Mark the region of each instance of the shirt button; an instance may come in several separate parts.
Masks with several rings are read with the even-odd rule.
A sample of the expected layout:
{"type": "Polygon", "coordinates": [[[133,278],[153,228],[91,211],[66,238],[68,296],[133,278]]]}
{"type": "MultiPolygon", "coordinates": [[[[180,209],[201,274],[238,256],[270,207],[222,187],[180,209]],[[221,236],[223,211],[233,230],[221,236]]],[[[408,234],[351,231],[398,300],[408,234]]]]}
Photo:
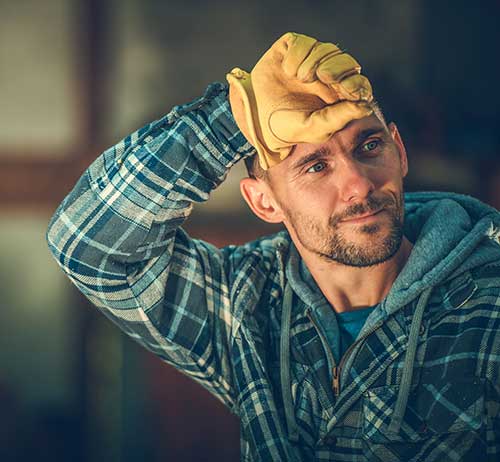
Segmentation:
{"type": "Polygon", "coordinates": [[[326,437],[325,440],[324,439],[326,445],[332,446],[336,445],[337,441],[337,437],[333,435],[330,435],[326,437]]]}

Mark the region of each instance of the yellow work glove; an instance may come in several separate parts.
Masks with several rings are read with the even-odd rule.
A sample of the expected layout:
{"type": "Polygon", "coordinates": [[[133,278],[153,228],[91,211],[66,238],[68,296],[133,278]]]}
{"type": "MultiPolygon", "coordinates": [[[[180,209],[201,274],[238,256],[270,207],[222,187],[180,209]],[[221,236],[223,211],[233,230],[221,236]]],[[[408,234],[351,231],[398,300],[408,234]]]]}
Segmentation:
{"type": "Polygon", "coordinates": [[[334,44],[320,42],[308,36],[289,32],[276,41],[257,63],[250,73],[238,68],[233,69],[226,77],[230,85],[229,100],[236,123],[246,138],[256,149],[261,167],[266,170],[286,158],[294,145],[300,142],[319,143],[327,141],[333,134],[346,126],[351,120],[363,118],[373,112],[370,103],[373,98],[371,86],[367,78],[360,74],[361,67],[351,56],[343,52],[334,44]]]}

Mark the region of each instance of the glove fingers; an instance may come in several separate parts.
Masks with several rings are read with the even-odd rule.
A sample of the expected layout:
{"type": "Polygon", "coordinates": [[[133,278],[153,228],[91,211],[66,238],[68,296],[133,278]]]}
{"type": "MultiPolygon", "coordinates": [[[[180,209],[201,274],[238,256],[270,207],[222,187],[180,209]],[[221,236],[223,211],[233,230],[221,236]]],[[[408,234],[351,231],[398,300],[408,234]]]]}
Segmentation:
{"type": "Polygon", "coordinates": [[[361,74],[355,74],[345,78],[339,83],[332,83],[331,85],[340,96],[344,99],[355,101],[361,101],[361,100],[369,102],[373,99],[372,88],[368,78],[361,74]]]}
{"type": "Polygon", "coordinates": [[[343,52],[335,45],[331,43],[318,43],[311,51],[309,54],[299,67],[297,73],[297,78],[304,82],[312,82],[315,78],[315,71],[322,61],[343,52]]]}
{"type": "Polygon", "coordinates": [[[287,33],[282,38],[285,46],[285,50],[282,65],[283,70],[286,76],[290,78],[296,77],[298,68],[309,54],[318,40],[301,34],[287,33]]]}
{"type": "Polygon", "coordinates": [[[270,119],[270,127],[275,137],[286,143],[296,144],[300,142],[315,143],[319,143],[327,141],[334,133],[344,128],[350,121],[363,118],[371,114],[373,110],[370,105],[365,102],[358,103],[349,101],[344,101],[323,108],[312,113],[310,111],[290,110],[280,110],[273,113],[270,119]]]}
{"type": "Polygon", "coordinates": [[[361,70],[360,64],[351,56],[348,54],[344,53],[339,55],[328,58],[319,65],[316,72],[317,77],[325,84],[332,84],[340,81],[350,75],[359,74],[361,70]]]}

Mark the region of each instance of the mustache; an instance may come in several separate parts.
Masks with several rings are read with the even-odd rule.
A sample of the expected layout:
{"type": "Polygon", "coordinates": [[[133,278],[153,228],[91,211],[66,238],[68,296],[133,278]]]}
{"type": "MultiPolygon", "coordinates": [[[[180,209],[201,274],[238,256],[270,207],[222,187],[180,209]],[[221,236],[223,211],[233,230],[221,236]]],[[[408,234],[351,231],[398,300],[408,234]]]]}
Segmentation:
{"type": "Polygon", "coordinates": [[[343,220],[355,218],[360,216],[373,213],[383,208],[390,209],[398,206],[395,201],[392,197],[377,198],[375,197],[369,197],[365,203],[359,203],[349,207],[343,212],[341,214],[334,216],[330,219],[330,224],[335,227],[339,222],[343,220]]]}

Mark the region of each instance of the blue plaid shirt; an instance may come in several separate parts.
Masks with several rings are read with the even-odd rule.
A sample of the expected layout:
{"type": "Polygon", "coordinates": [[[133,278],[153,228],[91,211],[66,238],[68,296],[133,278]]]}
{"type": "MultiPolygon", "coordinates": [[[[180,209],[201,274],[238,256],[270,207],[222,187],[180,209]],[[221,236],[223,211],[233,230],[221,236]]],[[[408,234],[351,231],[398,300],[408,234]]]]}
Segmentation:
{"type": "MultiPolygon", "coordinates": [[[[205,387],[241,419],[241,461],[412,461],[499,460],[500,448],[500,277],[498,216],[486,212],[477,217],[479,238],[462,241],[454,247],[482,246],[482,263],[446,274],[431,289],[425,276],[414,292],[397,310],[390,310],[390,296],[370,316],[368,322],[339,365],[335,362],[328,344],[318,327],[313,303],[300,286],[296,249],[285,231],[243,245],[221,248],[189,237],[181,227],[195,202],[207,201],[210,192],[222,182],[230,166],[254,152],[235,125],[227,99],[227,86],[215,83],[209,86],[204,96],[187,105],[176,107],[166,116],[138,130],[101,154],[88,168],[54,214],[47,233],[48,244],[57,262],[89,300],[131,337],[205,387]],[[340,373],[336,386],[331,386],[334,373],[340,373]],[[411,371],[405,372],[408,357],[411,371]]],[[[434,209],[444,203],[439,193],[418,193],[406,196],[408,220],[419,215],[423,203],[434,209]]],[[[433,232],[426,230],[413,238],[424,239],[433,232]]]]}

